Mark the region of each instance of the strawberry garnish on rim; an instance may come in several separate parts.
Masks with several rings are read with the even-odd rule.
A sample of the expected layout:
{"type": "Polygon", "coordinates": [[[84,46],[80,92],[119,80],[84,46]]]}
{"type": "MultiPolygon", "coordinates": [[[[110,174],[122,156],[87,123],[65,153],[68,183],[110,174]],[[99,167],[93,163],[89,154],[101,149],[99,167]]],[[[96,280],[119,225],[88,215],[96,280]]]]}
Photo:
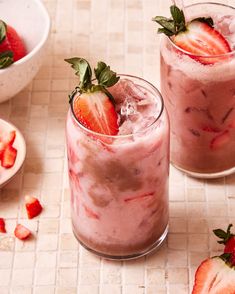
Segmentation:
{"type": "Polygon", "coordinates": [[[184,12],[174,5],[170,7],[172,18],[168,18],[160,16],[156,16],[156,17],[152,19],[163,27],[158,29],[158,33],[163,33],[167,35],[175,45],[182,49],[189,56],[199,62],[206,65],[209,64],[213,64],[221,60],[220,54],[221,55],[228,53],[232,51],[228,42],[225,38],[219,31],[215,30],[213,26],[214,24],[212,18],[200,17],[192,20],[186,23],[184,12]]]}
{"type": "Polygon", "coordinates": [[[68,63],[72,64],[72,68],[76,69],[76,75],[78,75],[80,79],[79,86],[74,90],[70,96],[70,102],[72,105],[72,109],[75,116],[84,127],[97,133],[108,135],[116,135],[118,132],[118,116],[115,109],[114,100],[111,94],[107,89],[117,83],[119,79],[113,71],[103,62],[98,62],[97,67],[94,71],[97,82],[97,84],[93,83],[91,67],[87,61],[82,58],[75,57],[70,59],[65,59],[68,63]]]}

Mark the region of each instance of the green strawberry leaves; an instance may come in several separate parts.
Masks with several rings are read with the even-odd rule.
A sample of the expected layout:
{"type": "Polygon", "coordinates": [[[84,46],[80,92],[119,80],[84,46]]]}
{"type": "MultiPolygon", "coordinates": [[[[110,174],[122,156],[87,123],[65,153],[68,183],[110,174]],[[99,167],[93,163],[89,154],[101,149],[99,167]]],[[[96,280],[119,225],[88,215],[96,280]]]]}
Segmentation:
{"type": "Polygon", "coordinates": [[[95,75],[99,85],[103,86],[107,88],[112,86],[116,84],[119,81],[120,77],[117,77],[116,73],[111,70],[109,65],[108,67],[104,62],[98,62],[97,64],[97,68],[94,69],[95,75]]]}
{"type": "Polygon", "coordinates": [[[13,52],[11,51],[7,51],[0,53],[0,69],[1,69],[5,68],[9,66],[14,62],[13,59],[13,52]]]}
{"type": "Polygon", "coordinates": [[[217,241],[219,244],[226,244],[226,243],[233,235],[232,233],[231,235],[231,230],[230,230],[233,225],[231,224],[230,223],[227,229],[227,231],[225,231],[221,229],[217,229],[213,230],[214,234],[221,239],[223,240],[217,241]]]}
{"type": "MultiPolygon", "coordinates": [[[[187,25],[184,14],[183,10],[179,9],[176,5],[172,5],[171,7],[170,5],[171,18],[167,18],[162,16],[157,16],[152,19],[154,21],[158,23],[158,24],[162,27],[158,29],[158,33],[163,33],[169,37],[176,35],[187,30],[187,25]]],[[[194,19],[190,22],[197,21],[203,22],[207,24],[211,27],[213,27],[214,23],[212,18],[211,17],[205,18],[207,17],[199,17],[194,19]]]]}
{"type": "Polygon", "coordinates": [[[71,66],[76,72],[74,73],[79,77],[80,81],[78,87],[76,87],[74,91],[69,96],[69,102],[71,103],[73,96],[78,92],[82,93],[87,92],[92,92],[101,91],[105,93],[110,99],[114,104],[114,99],[111,94],[107,89],[108,88],[114,85],[119,81],[120,77],[118,77],[116,73],[110,69],[110,66],[107,66],[104,62],[100,61],[97,63],[97,67],[94,70],[95,77],[97,81],[97,84],[92,83],[93,81],[92,75],[92,71],[88,61],[83,58],[75,57],[69,59],[65,59],[71,66]]]}
{"type": "Polygon", "coordinates": [[[6,29],[7,31],[6,25],[1,19],[0,21],[0,43],[3,42],[6,37],[6,29]]]}
{"type": "Polygon", "coordinates": [[[74,57],[75,58],[65,59],[66,63],[67,62],[73,65],[71,66],[76,72],[75,74],[79,76],[80,80],[79,87],[82,89],[87,89],[91,86],[92,72],[91,68],[89,64],[86,60],[82,58],[74,57]]]}

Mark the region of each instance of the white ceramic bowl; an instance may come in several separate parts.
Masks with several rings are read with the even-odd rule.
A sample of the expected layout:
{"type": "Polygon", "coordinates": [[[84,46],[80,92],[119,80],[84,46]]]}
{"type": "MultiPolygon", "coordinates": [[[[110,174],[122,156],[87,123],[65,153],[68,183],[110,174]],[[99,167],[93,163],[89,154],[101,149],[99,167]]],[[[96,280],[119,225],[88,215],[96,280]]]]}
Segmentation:
{"type": "Polygon", "coordinates": [[[4,69],[0,69],[0,103],[14,96],[26,86],[34,77],[42,64],[46,52],[46,44],[48,39],[50,28],[50,18],[41,0],[0,0],[0,19],[4,21],[16,29],[19,35],[23,38],[27,51],[27,55],[10,66],[4,69]]]}
{"type": "Polygon", "coordinates": [[[7,133],[13,130],[17,131],[16,132],[16,137],[14,142],[13,147],[17,149],[17,155],[14,166],[11,168],[7,169],[3,168],[0,164],[0,188],[1,188],[11,180],[16,174],[20,169],[25,159],[26,153],[26,146],[25,141],[21,133],[15,126],[8,122],[4,120],[0,119],[0,133],[6,132],[7,133]]]}

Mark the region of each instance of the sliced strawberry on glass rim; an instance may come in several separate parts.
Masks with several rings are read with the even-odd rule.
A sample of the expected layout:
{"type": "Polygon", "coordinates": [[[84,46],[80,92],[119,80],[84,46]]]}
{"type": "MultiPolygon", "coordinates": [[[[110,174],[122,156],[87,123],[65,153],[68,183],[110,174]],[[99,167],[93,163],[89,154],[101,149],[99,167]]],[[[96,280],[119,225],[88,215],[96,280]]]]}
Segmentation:
{"type": "Polygon", "coordinates": [[[213,25],[214,25],[212,18],[200,17],[192,20],[186,23],[184,12],[174,5],[170,7],[172,18],[168,18],[160,16],[156,16],[153,20],[163,27],[158,29],[158,33],[163,33],[167,35],[176,46],[183,50],[179,52],[186,54],[193,59],[205,65],[209,65],[218,62],[227,58],[226,54],[232,52],[232,50],[228,42],[224,36],[218,31],[214,29],[213,25]]]}
{"type": "MultiPolygon", "coordinates": [[[[113,136],[118,133],[118,116],[115,107],[115,101],[112,95],[108,90],[108,88],[113,86],[119,81],[119,77],[104,62],[98,62],[97,66],[94,70],[95,75],[95,79],[92,78],[92,71],[88,61],[83,58],[76,57],[64,60],[69,63],[70,63],[72,68],[76,70],[76,75],[78,75],[80,79],[79,85],[75,89],[69,97],[69,101],[72,105],[72,110],[76,118],[83,126],[92,131],[104,135],[113,136]]],[[[102,138],[101,141],[109,141],[108,138],[102,138]]]]}
{"type": "Polygon", "coordinates": [[[108,135],[116,135],[118,132],[118,117],[113,104],[110,100],[108,96],[104,93],[99,91],[91,93],[84,93],[75,97],[73,104],[73,110],[76,117],[82,125],[91,130],[98,133],[108,135]]]}

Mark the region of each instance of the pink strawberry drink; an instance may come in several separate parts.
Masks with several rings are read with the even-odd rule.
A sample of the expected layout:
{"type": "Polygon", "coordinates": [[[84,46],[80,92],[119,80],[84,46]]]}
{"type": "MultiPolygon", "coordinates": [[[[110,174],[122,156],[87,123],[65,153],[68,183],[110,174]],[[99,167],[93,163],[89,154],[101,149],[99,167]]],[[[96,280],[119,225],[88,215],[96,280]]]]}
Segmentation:
{"type": "Polygon", "coordinates": [[[174,165],[179,168],[194,176],[201,177],[216,177],[225,175],[235,171],[235,50],[235,10],[228,6],[217,4],[202,3],[186,7],[186,13],[187,17],[194,18],[202,15],[202,11],[206,16],[210,16],[214,19],[215,28],[225,37],[231,48],[231,52],[226,54],[199,60],[177,47],[166,37],[163,38],[161,45],[161,86],[162,92],[169,114],[171,122],[171,160],[174,165]]]}
{"type": "Polygon", "coordinates": [[[167,233],[168,223],[168,190],[169,156],[169,131],[168,120],[160,94],[152,85],[141,79],[129,76],[122,76],[118,83],[109,89],[115,101],[119,128],[118,133],[114,136],[107,136],[90,131],[79,122],[74,114],[74,100],[71,104],[67,120],[67,138],[69,173],[72,204],[72,223],[75,236],[83,246],[95,253],[102,256],[115,259],[132,258],[143,255],[160,245],[167,233]]]}

